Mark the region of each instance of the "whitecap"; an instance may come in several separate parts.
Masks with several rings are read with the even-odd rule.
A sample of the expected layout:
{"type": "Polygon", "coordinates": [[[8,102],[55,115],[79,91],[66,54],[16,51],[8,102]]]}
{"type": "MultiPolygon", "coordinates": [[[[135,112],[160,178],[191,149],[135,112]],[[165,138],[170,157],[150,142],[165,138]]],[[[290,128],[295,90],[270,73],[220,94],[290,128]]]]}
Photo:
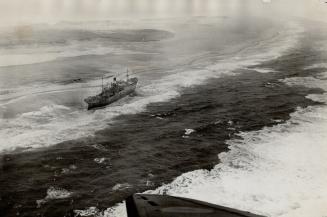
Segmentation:
{"type": "Polygon", "coordinates": [[[94,162],[95,162],[99,164],[104,164],[109,163],[109,159],[104,157],[100,157],[102,158],[94,158],[94,162]]]}
{"type": "Polygon", "coordinates": [[[104,151],[108,151],[109,150],[102,145],[100,144],[94,144],[90,146],[92,146],[92,147],[98,150],[104,151]]]}
{"type": "Polygon", "coordinates": [[[266,73],[277,72],[275,70],[268,68],[260,68],[256,67],[254,68],[250,68],[248,69],[254,70],[260,73],[266,73]]]}
{"type": "Polygon", "coordinates": [[[62,199],[69,198],[72,194],[72,192],[70,192],[67,190],[62,188],[56,187],[50,187],[47,191],[47,196],[44,198],[47,200],[62,199]]]}
{"type": "Polygon", "coordinates": [[[113,192],[114,191],[117,191],[127,189],[132,187],[132,185],[128,183],[119,183],[115,185],[112,187],[113,192]]]}
{"type": "Polygon", "coordinates": [[[64,199],[71,197],[72,193],[67,190],[62,188],[50,186],[47,190],[47,194],[45,198],[43,199],[36,200],[37,208],[39,208],[44,204],[51,200],[64,199]]]}
{"type": "Polygon", "coordinates": [[[74,212],[76,215],[77,216],[100,216],[101,214],[100,210],[96,207],[90,207],[88,208],[87,208],[83,210],[74,210],[74,212]]]}
{"type": "Polygon", "coordinates": [[[193,133],[194,132],[196,131],[193,129],[185,129],[185,133],[183,134],[188,135],[189,135],[193,133]]]}

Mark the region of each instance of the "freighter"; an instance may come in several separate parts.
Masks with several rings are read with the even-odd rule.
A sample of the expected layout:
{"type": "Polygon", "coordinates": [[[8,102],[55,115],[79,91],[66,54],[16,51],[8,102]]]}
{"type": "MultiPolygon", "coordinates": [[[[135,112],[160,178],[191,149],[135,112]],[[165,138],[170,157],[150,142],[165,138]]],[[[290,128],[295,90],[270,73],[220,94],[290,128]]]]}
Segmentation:
{"type": "Polygon", "coordinates": [[[136,77],[130,78],[129,79],[128,70],[126,76],[126,81],[124,80],[117,80],[114,76],[113,81],[110,85],[103,86],[103,78],[102,81],[102,91],[98,95],[94,96],[87,97],[87,98],[83,100],[88,104],[88,110],[93,108],[102,107],[110,104],[126,96],[131,94],[135,91],[138,80],[136,77]]]}

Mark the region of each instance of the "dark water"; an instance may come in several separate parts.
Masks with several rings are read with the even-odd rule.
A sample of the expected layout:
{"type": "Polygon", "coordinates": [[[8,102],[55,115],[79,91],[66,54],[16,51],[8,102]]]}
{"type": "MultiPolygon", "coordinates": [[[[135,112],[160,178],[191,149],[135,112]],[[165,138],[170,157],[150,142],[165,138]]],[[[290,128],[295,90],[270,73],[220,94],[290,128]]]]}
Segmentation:
{"type": "Polygon", "coordinates": [[[286,86],[280,79],[298,76],[314,76],[323,70],[322,68],[304,69],[305,66],[311,65],[320,58],[319,52],[313,49],[305,38],[302,45],[290,51],[279,58],[248,69],[239,69],[239,74],[235,76],[227,76],[217,79],[212,79],[208,83],[183,90],[181,96],[168,102],[148,104],[146,111],[137,114],[120,116],[106,129],[96,132],[95,137],[78,139],[64,142],[47,149],[27,152],[6,154],[1,157],[0,198],[0,212],[2,216],[72,216],[75,209],[84,209],[91,206],[95,206],[100,209],[105,209],[123,200],[132,193],[153,189],[163,184],[171,181],[177,176],[187,171],[203,168],[211,168],[219,162],[217,154],[228,150],[225,141],[236,137],[238,132],[258,130],[266,126],[271,126],[289,119],[289,115],[298,107],[318,104],[304,97],[309,94],[322,92],[318,89],[310,89],[299,86],[286,86]],[[46,201],[38,207],[36,201],[46,197],[47,191],[50,187],[66,189],[73,194],[67,198],[46,201]],[[271,68],[277,71],[263,74],[253,70],[257,67],[271,68]],[[192,129],[195,131],[186,136],[184,129],[192,129]]]}

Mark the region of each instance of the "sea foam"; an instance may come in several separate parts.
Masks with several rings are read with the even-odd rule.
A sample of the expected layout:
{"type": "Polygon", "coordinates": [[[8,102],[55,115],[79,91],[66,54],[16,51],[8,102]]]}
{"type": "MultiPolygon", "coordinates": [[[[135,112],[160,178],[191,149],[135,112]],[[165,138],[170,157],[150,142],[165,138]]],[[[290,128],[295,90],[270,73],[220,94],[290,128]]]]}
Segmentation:
{"type": "MultiPolygon", "coordinates": [[[[221,162],[211,170],[198,170],[186,173],[176,178],[172,183],[162,186],[155,190],[146,192],[156,194],[166,194],[196,199],[248,211],[267,216],[298,217],[317,216],[322,217],[326,215],[327,211],[325,204],[327,200],[327,147],[327,108],[324,104],[320,106],[310,106],[306,108],[298,108],[287,122],[271,127],[266,127],[258,131],[239,133],[240,138],[228,141],[230,151],[219,154],[221,162]]],[[[327,73],[323,73],[320,78],[304,77],[295,77],[282,80],[289,85],[303,85],[309,87],[318,87],[327,91],[327,84],[321,80],[327,78],[327,73]]],[[[104,216],[122,216],[123,205],[119,204],[104,216]]],[[[308,97],[314,100],[327,102],[327,93],[310,95],[308,97]]]]}
{"type": "MultiPolygon", "coordinates": [[[[234,70],[250,66],[279,56],[286,52],[297,44],[299,35],[302,31],[301,27],[291,24],[278,34],[265,38],[261,43],[248,45],[248,48],[238,52],[234,58],[227,57],[209,66],[198,69],[177,69],[171,72],[167,72],[168,75],[152,82],[147,84],[140,84],[139,91],[142,91],[142,96],[137,96],[123,100],[103,109],[90,112],[83,110],[70,110],[61,108],[63,105],[58,104],[42,107],[35,111],[29,111],[19,115],[12,119],[0,119],[0,151],[11,151],[17,148],[33,148],[44,147],[68,140],[84,137],[92,137],[95,131],[108,127],[108,123],[112,122],[113,118],[125,114],[135,114],[144,111],[149,103],[154,103],[167,101],[180,95],[183,88],[203,84],[212,78],[218,78],[225,75],[235,75],[234,70]],[[33,122],[33,117],[38,117],[44,122],[33,122]]],[[[5,108],[9,104],[3,104],[5,108]]],[[[72,84],[73,87],[77,84],[72,84]]]]}
{"type": "MultiPolygon", "coordinates": [[[[324,217],[327,212],[325,204],[327,200],[327,148],[327,108],[324,104],[319,106],[310,106],[306,108],[299,108],[292,114],[289,120],[271,127],[266,127],[258,131],[239,133],[240,138],[227,141],[230,151],[219,154],[221,162],[211,170],[198,170],[185,173],[178,177],[174,181],[155,190],[148,191],[145,193],[164,194],[192,198],[248,211],[268,216],[296,217],[317,216],[324,217]]],[[[288,85],[301,85],[312,88],[320,88],[327,91],[327,85],[325,81],[327,73],[323,73],[316,77],[299,77],[287,78],[280,81],[288,85]]],[[[101,213],[104,216],[126,216],[123,202],[101,213]]],[[[306,97],[314,101],[327,103],[327,93],[322,94],[311,94],[306,97]]],[[[307,68],[323,67],[323,64],[316,65],[307,68]]]]}

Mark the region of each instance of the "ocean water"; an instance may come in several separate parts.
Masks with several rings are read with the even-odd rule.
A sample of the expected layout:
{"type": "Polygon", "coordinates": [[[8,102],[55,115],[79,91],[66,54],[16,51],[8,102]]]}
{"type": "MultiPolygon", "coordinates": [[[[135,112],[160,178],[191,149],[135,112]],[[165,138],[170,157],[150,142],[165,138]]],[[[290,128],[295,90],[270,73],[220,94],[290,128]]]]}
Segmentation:
{"type": "Polygon", "coordinates": [[[0,37],[0,173],[0,213],[8,216],[126,216],[123,200],[132,193],[143,192],[157,193],[189,197],[269,216],[323,216],[326,212],[322,202],[327,198],[326,179],[326,110],[326,43],[327,29],[316,23],[304,21],[280,21],[247,17],[200,17],[172,19],[72,23],[44,24],[22,27],[17,30],[2,30],[0,37]],[[140,82],[135,94],[102,109],[87,111],[82,99],[100,91],[102,76],[117,75],[121,78],[128,67],[140,82]]]}

